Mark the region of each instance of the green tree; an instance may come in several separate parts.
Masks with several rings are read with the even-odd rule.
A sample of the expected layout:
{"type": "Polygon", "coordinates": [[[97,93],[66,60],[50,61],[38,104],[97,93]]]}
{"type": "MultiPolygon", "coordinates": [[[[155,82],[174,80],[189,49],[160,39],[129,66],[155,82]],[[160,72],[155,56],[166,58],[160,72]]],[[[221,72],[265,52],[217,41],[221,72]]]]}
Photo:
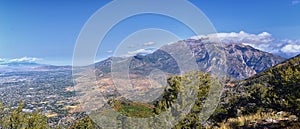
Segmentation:
{"type": "Polygon", "coordinates": [[[76,121],[75,122],[74,124],[67,128],[70,129],[100,129],[100,127],[99,127],[87,116],[85,117],[80,119],[76,121]]]}
{"type": "Polygon", "coordinates": [[[272,86],[272,88],[268,93],[268,97],[269,101],[273,104],[272,108],[274,108],[278,110],[282,110],[291,112],[299,116],[300,116],[300,77],[299,66],[297,67],[292,65],[284,69],[273,69],[273,74],[271,74],[269,82],[272,86]]]}
{"type": "Polygon", "coordinates": [[[46,129],[50,127],[47,124],[48,119],[38,111],[38,110],[33,113],[26,113],[21,110],[23,110],[25,105],[24,104],[21,100],[19,103],[19,106],[16,108],[15,109],[4,106],[3,103],[0,103],[0,117],[1,115],[0,122],[0,128],[9,129],[46,129]]]}

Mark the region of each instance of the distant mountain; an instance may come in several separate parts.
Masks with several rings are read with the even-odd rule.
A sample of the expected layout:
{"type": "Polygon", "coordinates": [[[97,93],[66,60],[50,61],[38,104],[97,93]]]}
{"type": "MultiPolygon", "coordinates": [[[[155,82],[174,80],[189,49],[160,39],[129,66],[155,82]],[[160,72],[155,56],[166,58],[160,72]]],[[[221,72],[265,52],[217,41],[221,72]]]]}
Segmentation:
{"type": "Polygon", "coordinates": [[[70,66],[57,66],[44,64],[40,64],[33,62],[7,62],[5,63],[1,63],[0,66],[0,72],[9,72],[26,71],[45,71],[62,70],[70,70],[73,68],[70,66]]]}
{"type": "MultiPolygon", "coordinates": [[[[233,79],[244,79],[254,75],[285,60],[285,58],[278,56],[265,52],[258,50],[250,46],[241,44],[227,44],[219,45],[212,42],[204,42],[200,39],[190,39],[186,40],[180,41],[169,45],[164,46],[150,54],[144,55],[138,55],[128,58],[119,58],[116,60],[130,60],[130,66],[129,64],[130,73],[135,74],[139,74],[148,75],[152,70],[157,69],[161,70],[167,73],[174,74],[179,74],[180,72],[179,67],[176,61],[169,53],[181,51],[181,46],[184,45],[191,49],[196,62],[200,70],[206,72],[211,72],[215,66],[227,66],[227,76],[233,79]],[[220,60],[220,55],[227,59],[220,60]]],[[[96,62],[95,66],[97,70],[97,74],[100,75],[111,72],[111,65],[113,58],[109,58],[105,60],[97,63],[96,62]]]]}
{"type": "Polygon", "coordinates": [[[0,65],[11,66],[40,66],[42,65],[34,62],[6,62],[8,63],[4,63],[0,64],[0,65]]]}

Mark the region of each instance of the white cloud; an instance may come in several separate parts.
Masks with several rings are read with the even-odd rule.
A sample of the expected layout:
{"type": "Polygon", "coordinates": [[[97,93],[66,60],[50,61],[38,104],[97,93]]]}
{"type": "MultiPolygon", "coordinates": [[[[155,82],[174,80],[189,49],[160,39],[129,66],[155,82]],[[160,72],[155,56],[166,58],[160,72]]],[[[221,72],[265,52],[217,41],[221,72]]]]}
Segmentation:
{"type": "Polygon", "coordinates": [[[263,32],[259,34],[252,34],[242,31],[238,33],[233,32],[229,33],[221,33],[205,35],[197,36],[191,38],[194,39],[202,39],[204,43],[205,42],[220,42],[229,44],[230,43],[239,43],[249,45],[257,49],[268,52],[280,55],[288,58],[294,56],[298,54],[300,54],[300,40],[279,40],[273,37],[270,33],[266,32],[263,32]]]}
{"type": "Polygon", "coordinates": [[[6,60],[4,58],[0,58],[0,62],[5,62],[6,60]]]}
{"type": "Polygon", "coordinates": [[[292,44],[287,44],[289,45],[285,45],[281,50],[282,52],[289,53],[295,53],[300,52],[300,44],[298,45],[293,44],[295,45],[292,44]]]}
{"type": "Polygon", "coordinates": [[[138,55],[141,54],[139,55],[144,55],[152,53],[156,50],[152,49],[148,49],[150,48],[146,49],[140,49],[133,51],[129,51],[126,56],[128,56],[126,57],[138,55]]]}
{"type": "Polygon", "coordinates": [[[267,32],[263,32],[260,34],[257,35],[260,37],[271,37],[272,35],[267,32]]]}
{"type": "Polygon", "coordinates": [[[27,57],[24,57],[20,58],[16,58],[12,59],[0,58],[0,64],[12,63],[16,63],[20,62],[21,64],[21,62],[25,63],[23,62],[35,63],[42,60],[41,58],[27,57]]]}
{"type": "Polygon", "coordinates": [[[292,0],[292,5],[295,5],[300,3],[300,1],[298,0],[292,0]]]}
{"type": "Polygon", "coordinates": [[[23,57],[21,58],[10,59],[8,62],[36,62],[41,60],[43,59],[31,57],[23,57]]]}
{"type": "Polygon", "coordinates": [[[152,46],[156,44],[155,42],[148,42],[143,44],[145,46],[152,46]]]}
{"type": "Polygon", "coordinates": [[[112,53],[113,51],[112,50],[108,50],[107,53],[112,53]]]}
{"type": "Polygon", "coordinates": [[[242,31],[238,33],[233,32],[229,33],[223,33],[211,34],[204,36],[203,35],[199,36],[192,37],[192,39],[209,39],[211,41],[220,41],[224,43],[230,43],[234,42],[243,43],[253,42],[266,43],[273,41],[274,39],[271,34],[270,34],[267,32],[263,32],[257,35],[253,34],[250,34],[243,31],[242,31]]]}

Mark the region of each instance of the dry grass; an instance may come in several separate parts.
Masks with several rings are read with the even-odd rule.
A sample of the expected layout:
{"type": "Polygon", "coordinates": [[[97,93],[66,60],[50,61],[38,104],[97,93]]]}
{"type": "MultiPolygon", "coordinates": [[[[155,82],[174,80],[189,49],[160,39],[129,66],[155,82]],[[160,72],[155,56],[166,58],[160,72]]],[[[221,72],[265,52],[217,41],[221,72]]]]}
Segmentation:
{"type": "Polygon", "coordinates": [[[254,114],[243,116],[242,116],[235,118],[230,118],[226,120],[221,123],[219,123],[219,127],[206,127],[209,128],[215,128],[226,129],[237,128],[248,127],[252,127],[256,128],[258,125],[259,124],[277,123],[281,121],[293,121],[297,120],[297,117],[286,112],[277,112],[279,113],[272,112],[268,113],[262,112],[254,114]]]}

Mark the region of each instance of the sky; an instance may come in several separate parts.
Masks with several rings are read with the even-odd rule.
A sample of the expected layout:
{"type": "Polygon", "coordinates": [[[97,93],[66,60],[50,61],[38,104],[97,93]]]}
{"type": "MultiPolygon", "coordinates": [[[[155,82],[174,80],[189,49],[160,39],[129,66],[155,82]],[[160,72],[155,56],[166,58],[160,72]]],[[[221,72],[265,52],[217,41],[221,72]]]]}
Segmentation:
{"type": "MultiPolygon", "coordinates": [[[[0,60],[21,60],[36,61],[39,63],[59,65],[68,65],[72,64],[72,58],[75,45],[78,37],[85,24],[96,11],[110,2],[109,0],[28,0],[24,1],[10,0],[0,0],[0,60]]],[[[232,39],[243,41],[248,38],[257,38],[260,36],[271,40],[264,44],[256,42],[247,43],[255,47],[270,52],[281,54],[287,57],[294,55],[300,50],[300,14],[300,0],[243,0],[189,0],[204,13],[214,26],[217,32],[224,35],[232,33],[238,36],[244,36],[243,39],[227,36],[232,39]],[[276,45],[272,50],[267,49],[276,45]]],[[[189,38],[195,36],[188,28],[174,19],[158,15],[150,14],[145,14],[132,17],[127,19],[113,28],[108,33],[98,49],[97,59],[101,60],[111,55],[115,51],[120,48],[119,43],[123,41],[134,46],[133,42],[134,37],[139,37],[139,34],[134,35],[133,33],[148,28],[161,28],[156,32],[164,32],[161,30],[167,30],[178,35],[171,37],[155,41],[155,39],[151,40],[151,36],[138,42],[150,48],[143,51],[149,51],[153,47],[159,47],[159,42],[170,42],[179,39],[189,38]],[[131,35],[132,39],[128,39],[128,35],[131,35]]],[[[114,17],[108,14],[107,17],[114,17]]],[[[140,52],[140,50],[134,50],[140,52]]]]}

